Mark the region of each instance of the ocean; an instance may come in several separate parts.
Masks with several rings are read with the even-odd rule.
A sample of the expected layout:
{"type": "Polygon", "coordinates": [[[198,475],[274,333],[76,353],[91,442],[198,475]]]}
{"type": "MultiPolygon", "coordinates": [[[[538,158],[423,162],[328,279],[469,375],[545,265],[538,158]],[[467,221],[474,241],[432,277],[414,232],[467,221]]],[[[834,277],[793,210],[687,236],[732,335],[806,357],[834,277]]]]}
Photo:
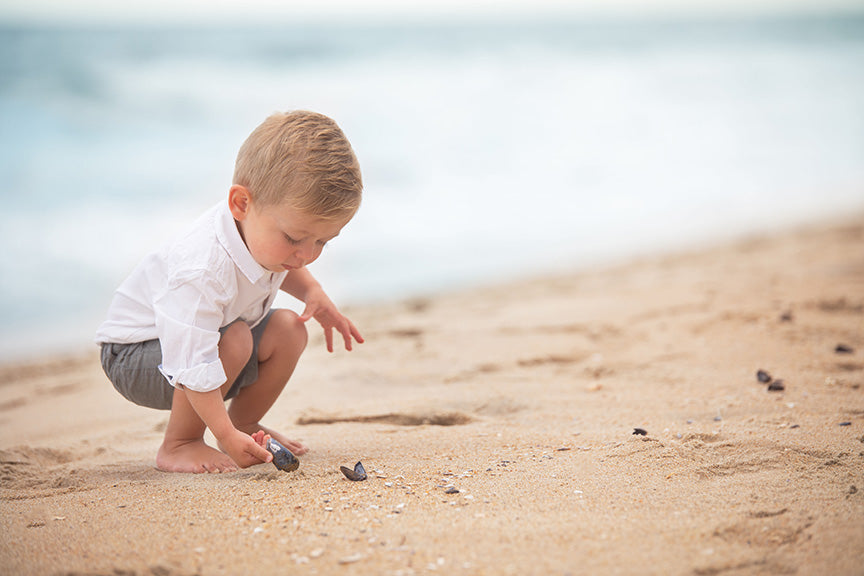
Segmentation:
{"type": "Polygon", "coordinates": [[[309,108],[335,117],[351,141],[363,169],[365,188],[362,210],[311,269],[338,304],[359,304],[599,265],[663,250],[679,250],[864,210],[864,14],[763,15],[743,17],[584,17],[313,23],[230,26],[50,27],[0,25],[0,172],[3,206],[0,264],[0,359],[88,345],[116,287],[142,256],[177,233],[200,213],[227,196],[237,149],[250,131],[272,111],[309,108]]]}

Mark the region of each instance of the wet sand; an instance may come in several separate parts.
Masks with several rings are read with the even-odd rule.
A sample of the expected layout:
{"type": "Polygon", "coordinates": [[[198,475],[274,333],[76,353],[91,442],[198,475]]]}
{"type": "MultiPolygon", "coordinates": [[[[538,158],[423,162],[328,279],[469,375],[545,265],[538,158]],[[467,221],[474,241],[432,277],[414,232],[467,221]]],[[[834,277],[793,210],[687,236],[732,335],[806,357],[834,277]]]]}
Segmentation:
{"type": "Polygon", "coordinates": [[[864,563],[864,228],[861,217],[690,252],[650,257],[613,267],[347,311],[368,339],[356,352],[328,355],[317,330],[292,382],[265,422],[310,445],[298,471],[287,475],[268,464],[225,475],[175,475],[153,469],[167,414],[132,406],[115,393],[100,370],[96,351],[34,364],[0,366],[0,563],[2,574],[428,574],[861,574],[864,563]],[[370,478],[350,483],[338,469],[362,461],[370,478]],[[755,376],[760,368],[784,383],[784,391],[772,391],[755,376]]]}

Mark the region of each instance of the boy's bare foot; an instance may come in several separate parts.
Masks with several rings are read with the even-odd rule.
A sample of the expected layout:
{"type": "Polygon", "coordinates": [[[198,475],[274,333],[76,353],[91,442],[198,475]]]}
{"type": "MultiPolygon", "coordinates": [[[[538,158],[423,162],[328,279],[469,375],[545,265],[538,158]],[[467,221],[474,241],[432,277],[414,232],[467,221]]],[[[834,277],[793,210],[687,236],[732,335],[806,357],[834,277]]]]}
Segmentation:
{"type": "Polygon", "coordinates": [[[168,472],[197,473],[211,472],[216,473],[236,471],[237,467],[229,456],[205,444],[202,438],[196,441],[164,443],[160,446],[156,459],[156,465],[158,469],[168,472]]]}
{"type": "Polygon", "coordinates": [[[292,440],[279,433],[257,423],[244,426],[238,426],[238,429],[255,437],[255,433],[261,431],[275,439],[289,450],[295,455],[301,455],[308,452],[308,448],[300,442],[292,440]]]}

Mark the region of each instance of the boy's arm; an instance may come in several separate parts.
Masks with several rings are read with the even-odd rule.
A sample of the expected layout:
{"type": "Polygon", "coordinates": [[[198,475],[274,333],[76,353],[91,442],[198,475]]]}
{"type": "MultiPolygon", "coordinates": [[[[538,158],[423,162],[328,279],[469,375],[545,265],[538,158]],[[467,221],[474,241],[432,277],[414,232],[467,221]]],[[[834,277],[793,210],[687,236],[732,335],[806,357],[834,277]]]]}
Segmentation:
{"type": "Polygon", "coordinates": [[[272,460],[272,454],[259,444],[250,436],[236,429],[227,413],[220,388],[207,392],[197,392],[183,387],[185,394],[194,410],[211,431],[224,449],[237,465],[243,468],[260,463],[261,461],[268,462],[272,460]]]}
{"type": "Polygon", "coordinates": [[[290,271],[286,276],[281,285],[282,290],[301,301],[306,302],[306,296],[310,289],[321,289],[320,285],[306,267],[290,271]]]}
{"type": "Polygon", "coordinates": [[[300,318],[304,323],[313,317],[323,326],[328,351],[333,353],[333,329],[337,330],[343,337],[346,350],[352,350],[352,339],[363,344],[364,339],[352,322],[340,312],[326,294],[321,286],[306,268],[301,268],[288,273],[281,286],[282,290],[305,303],[306,307],[300,318]]]}

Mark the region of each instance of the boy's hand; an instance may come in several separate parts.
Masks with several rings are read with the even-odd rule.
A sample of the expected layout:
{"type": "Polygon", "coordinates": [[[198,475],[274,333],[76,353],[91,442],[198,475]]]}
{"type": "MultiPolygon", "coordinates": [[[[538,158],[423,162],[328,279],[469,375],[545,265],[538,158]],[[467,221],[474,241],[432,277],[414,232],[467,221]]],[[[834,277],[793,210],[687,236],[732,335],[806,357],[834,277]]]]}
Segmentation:
{"type": "Polygon", "coordinates": [[[266,437],[263,432],[259,432],[251,436],[235,429],[224,437],[219,439],[219,443],[222,448],[240,468],[245,468],[265,462],[271,462],[273,457],[271,453],[264,448],[266,441],[266,437]]]}
{"type": "Polygon", "coordinates": [[[328,351],[333,353],[333,329],[337,330],[343,337],[346,350],[352,351],[352,339],[362,344],[364,340],[358,330],[348,318],[341,314],[335,305],[319,286],[309,290],[305,299],[306,307],[300,318],[304,323],[314,317],[323,327],[328,351]]]}

